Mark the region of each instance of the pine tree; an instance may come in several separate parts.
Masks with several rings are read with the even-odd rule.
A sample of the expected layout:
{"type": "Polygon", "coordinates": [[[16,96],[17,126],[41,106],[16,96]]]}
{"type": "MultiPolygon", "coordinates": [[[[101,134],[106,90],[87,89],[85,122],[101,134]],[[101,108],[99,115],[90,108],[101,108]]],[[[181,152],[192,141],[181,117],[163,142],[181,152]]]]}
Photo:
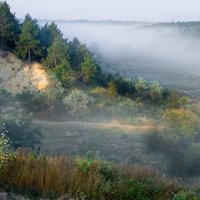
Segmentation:
{"type": "Polygon", "coordinates": [[[84,56],[84,62],[81,63],[81,75],[83,79],[84,82],[92,82],[92,79],[93,81],[96,77],[97,73],[97,67],[95,65],[95,61],[92,59],[90,54],[88,53],[87,52],[84,56]]]}
{"type": "Polygon", "coordinates": [[[39,45],[42,50],[42,55],[41,55],[44,59],[47,56],[48,52],[47,53],[47,48],[48,48],[52,45],[56,38],[60,35],[62,35],[61,31],[60,31],[55,23],[56,22],[52,22],[50,25],[47,23],[40,29],[38,37],[40,41],[40,44],[39,45]]]}
{"type": "Polygon", "coordinates": [[[25,17],[25,19],[21,28],[21,33],[19,36],[19,40],[20,41],[16,42],[16,52],[15,50],[16,55],[21,56],[25,59],[28,53],[29,63],[31,60],[31,53],[35,53],[33,54],[38,55],[41,53],[41,50],[39,50],[38,45],[40,42],[37,38],[39,31],[38,25],[36,20],[32,20],[31,16],[28,13],[25,17]]]}
{"type": "MultiPolygon", "coordinates": [[[[0,2],[0,40],[2,53],[3,55],[3,49],[4,44],[8,43],[9,42],[14,44],[14,42],[17,38],[17,34],[19,30],[19,21],[15,18],[15,14],[12,14],[10,10],[10,8],[6,1],[4,2],[0,2]]],[[[2,61],[2,55],[1,57],[1,63],[2,61]]],[[[12,44],[11,45],[12,47],[12,44]]]]}
{"type": "Polygon", "coordinates": [[[47,69],[53,69],[57,67],[57,65],[60,65],[62,61],[68,60],[69,58],[68,50],[69,48],[67,44],[67,39],[63,39],[61,34],[55,40],[51,46],[47,49],[48,54],[46,58],[43,62],[43,63],[47,69]]]}

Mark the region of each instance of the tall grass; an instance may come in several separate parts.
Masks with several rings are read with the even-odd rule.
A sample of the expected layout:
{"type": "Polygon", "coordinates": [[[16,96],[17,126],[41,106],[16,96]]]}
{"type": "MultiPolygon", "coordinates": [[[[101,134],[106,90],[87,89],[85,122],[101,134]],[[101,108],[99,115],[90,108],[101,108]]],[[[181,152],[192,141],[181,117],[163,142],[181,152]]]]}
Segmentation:
{"type": "MultiPolygon", "coordinates": [[[[17,189],[22,192],[28,191],[34,196],[46,197],[55,199],[64,195],[78,196],[90,199],[139,199],[168,199],[172,197],[182,189],[182,186],[179,186],[177,180],[170,181],[163,177],[162,178],[150,168],[143,168],[137,165],[122,165],[116,166],[102,159],[93,156],[89,153],[85,158],[79,157],[73,159],[70,157],[64,157],[38,156],[34,153],[29,154],[24,151],[16,151],[16,159],[11,161],[5,161],[1,167],[0,178],[0,184],[4,189],[11,190],[17,189]]],[[[63,199],[67,199],[67,197],[63,197],[63,199]]]]}

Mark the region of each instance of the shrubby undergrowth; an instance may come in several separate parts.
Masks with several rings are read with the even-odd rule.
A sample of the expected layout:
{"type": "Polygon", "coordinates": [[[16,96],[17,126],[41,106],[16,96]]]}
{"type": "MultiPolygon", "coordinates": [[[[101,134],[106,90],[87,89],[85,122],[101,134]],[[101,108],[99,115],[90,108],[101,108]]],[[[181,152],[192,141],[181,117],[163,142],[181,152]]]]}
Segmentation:
{"type": "Polygon", "coordinates": [[[16,149],[20,147],[34,148],[37,145],[41,144],[40,139],[40,138],[42,135],[40,126],[33,124],[32,121],[31,114],[27,115],[29,116],[24,117],[21,115],[20,115],[16,118],[12,118],[10,117],[2,119],[2,124],[0,127],[0,132],[2,132],[6,133],[6,138],[11,138],[9,139],[13,142],[9,145],[14,149],[16,149]]]}

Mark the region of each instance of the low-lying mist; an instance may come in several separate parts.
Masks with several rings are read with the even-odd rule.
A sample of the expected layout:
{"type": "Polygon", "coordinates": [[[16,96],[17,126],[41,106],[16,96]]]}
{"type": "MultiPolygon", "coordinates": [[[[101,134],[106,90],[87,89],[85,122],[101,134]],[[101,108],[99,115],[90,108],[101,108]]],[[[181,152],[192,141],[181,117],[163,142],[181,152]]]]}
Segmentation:
{"type": "Polygon", "coordinates": [[[62,23],[56,22],[59,28],[68,39],[71,41],[73,37],[77,37],[82,43],[86,43],[88,47],[93,43],[97,45],[99,49],[103,56],[109,58],[111,57],[116,58],[137,59],[137,57],[147,58],[166,61],[173,62],[177,62],[180,64],[189,65],[191,69],[191,65],[198,65],[200,61],[200,57],[198,56],[200,48],[200,40],[194,37],[190,36],[182,30],[178,30],[178,28],[156,28],[144,26],[126,25],[115,25],[87,23],[62,23]]]}

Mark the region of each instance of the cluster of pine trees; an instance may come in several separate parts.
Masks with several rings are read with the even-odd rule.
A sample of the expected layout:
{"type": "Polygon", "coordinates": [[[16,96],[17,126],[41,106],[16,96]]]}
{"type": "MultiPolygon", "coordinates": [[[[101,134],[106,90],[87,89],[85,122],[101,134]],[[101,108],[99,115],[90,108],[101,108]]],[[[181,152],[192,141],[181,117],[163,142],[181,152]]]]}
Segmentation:
{"type": "Polygon", "coordinates": [[[23,23],[20,23],[13,13],[11,13],[9,5],[6,1],[2,2],[1,0],[0,5],[0,28],[1,54],[1,61],[2,63],[3,51],[6,50],[11,51],[24,60],[41,62],[43,66],[46,71],[50,70],[54,72],[63,85],[63,86],[67,87],[73,80],[78,79],[85,82],[92,82],[96,80],[99,73],[97,73],[101,71],[95,59],[93,59],[93,54],[89,50],[86,45],[81,43],[76,37],[70,41],[66,38],[64,38],[62,33],[54,22],[50,24],[47,23],[41,28],[36,19],[32,19],[31,15],[26,13],[23,23]]]}

